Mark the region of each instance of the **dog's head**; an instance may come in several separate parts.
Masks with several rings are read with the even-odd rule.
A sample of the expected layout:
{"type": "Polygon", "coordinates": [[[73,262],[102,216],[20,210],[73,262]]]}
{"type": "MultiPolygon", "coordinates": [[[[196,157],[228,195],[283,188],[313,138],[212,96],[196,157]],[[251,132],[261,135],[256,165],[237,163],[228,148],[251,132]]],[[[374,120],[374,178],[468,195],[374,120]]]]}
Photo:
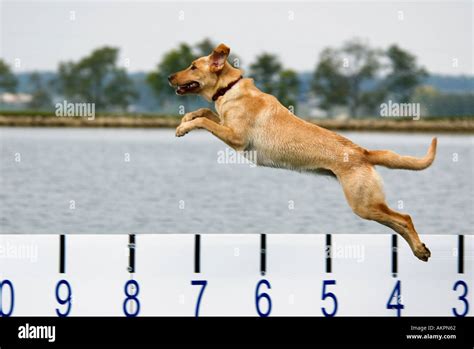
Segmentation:
{"type": "Polygon", "coordinates": [[[168,77],[170,85],[175,88],[178,95],[193,94],[198,94],[210,100],[216,91],[225,86],[241,74],[240,70],[232,67],[227,61],[230,50],[226,45],[220,43],[209,56],[200,57],[193,61],[189,67],[183,70],[173,74],[168,77]]]}

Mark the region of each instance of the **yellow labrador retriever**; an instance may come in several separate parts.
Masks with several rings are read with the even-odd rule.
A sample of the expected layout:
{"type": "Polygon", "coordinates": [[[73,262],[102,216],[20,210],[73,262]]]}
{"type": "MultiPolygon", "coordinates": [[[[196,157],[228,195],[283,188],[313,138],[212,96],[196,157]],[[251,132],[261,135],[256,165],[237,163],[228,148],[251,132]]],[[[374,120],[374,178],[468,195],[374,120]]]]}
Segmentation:
{"type": "Polygon", "coordinates": [[[207,101],[214,101],[217,114],[210,110],[203,108],[185,115],[176,130],[176,136],[180,137],[195,129],[205,129],[237,151],[256,151],[257,165],[334,175],[342,186],[346,198],[353,211],[362,218],[376,221],[391,228],[402,236],[408,243],[416,257],[426,262],[432,253],[420,240],[409,215],[397,212],[387,206],[380,178],[374,167],[376,165],[397,169],[422,170],[431,165],[436,155],[437,138],[433,139],[426,155],[422,158],[400,155],[388,150],[368,150],[333,132],[298,118],[280,103],[275,97],[264,93],[255,87],[252,79],[242,78],[242,71],[234,67],[226,61],[231,49],[221,43],[210,55],[197,59],[187,68],[168,77],[169,81],[179,95],[192,93],[202,95],[207,101]]]}

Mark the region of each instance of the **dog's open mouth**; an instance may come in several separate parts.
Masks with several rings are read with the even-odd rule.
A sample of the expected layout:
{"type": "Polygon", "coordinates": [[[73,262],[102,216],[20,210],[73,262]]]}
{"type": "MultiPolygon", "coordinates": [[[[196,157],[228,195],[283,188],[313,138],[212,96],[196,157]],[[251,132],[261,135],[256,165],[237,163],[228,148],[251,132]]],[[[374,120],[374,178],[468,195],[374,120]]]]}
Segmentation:
{"type": "Polygon", "coordinates": [[[177,94],[182,95],[186,93],[189,93],[194,92],[199,89],[200,85],[197,81],[192,81],[182,85],[178,85],[176,92],[177,94]]]}

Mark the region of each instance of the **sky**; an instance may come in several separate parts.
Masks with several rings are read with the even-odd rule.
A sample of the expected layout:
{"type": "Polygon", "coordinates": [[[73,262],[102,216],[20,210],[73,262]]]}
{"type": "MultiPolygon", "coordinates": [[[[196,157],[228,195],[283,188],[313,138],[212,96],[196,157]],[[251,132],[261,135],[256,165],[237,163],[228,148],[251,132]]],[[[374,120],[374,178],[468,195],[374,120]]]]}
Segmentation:
{"type": "Polygon", "coordinates": [[[244,68],[261,52],[277,53],[285,67],[301,71],[311,71],[315,68],[319,53],[326,47],[339,47],[343,42],[356,37],[365,40],[374,47],[385,48],[394,43],[416,55],[420,64],[433,73],[455,75],[466,74],[473,75],[473,3],[469,1],[419,1],[413,2],[363,1],[308,1],[304,2],[274,1],[253,2],[247,1],[195,1],[180,2],[158,1],[24,1],[0,0],[0,55],[18,72],[37,70],[56,70],[59,62],[71,60],[75,61],[91,52],[95,48],[105,45],[120,47],[120,64],[132,72],[152,70],[165,52],[175,47],[181,42],[193,44],[207,37],[216,42],[223,42],[242,58],[242,64],[244,68]]]}

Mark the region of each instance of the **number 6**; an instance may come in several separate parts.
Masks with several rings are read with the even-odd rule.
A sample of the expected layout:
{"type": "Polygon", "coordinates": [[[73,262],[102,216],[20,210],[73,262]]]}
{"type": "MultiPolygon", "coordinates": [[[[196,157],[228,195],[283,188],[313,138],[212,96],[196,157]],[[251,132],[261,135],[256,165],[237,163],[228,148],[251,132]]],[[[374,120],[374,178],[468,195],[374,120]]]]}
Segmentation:
{"type": "Polygon", "coordinates": [[[259,293],[260,287],[261,285],[265,285],[268,289],[271,289],[271,286],[268,280],[263,279],[258,282],[255,293],[256,308],[258,313],[260,317],[267,317],[270,315],[272,308],[272,302],[270,297],[269,294],[265,293],[266,292],[259,293]],[[267,311],[263,313],[260,309],[260,301],[262,298],[266,299],[268,304],[267,311]]]}

